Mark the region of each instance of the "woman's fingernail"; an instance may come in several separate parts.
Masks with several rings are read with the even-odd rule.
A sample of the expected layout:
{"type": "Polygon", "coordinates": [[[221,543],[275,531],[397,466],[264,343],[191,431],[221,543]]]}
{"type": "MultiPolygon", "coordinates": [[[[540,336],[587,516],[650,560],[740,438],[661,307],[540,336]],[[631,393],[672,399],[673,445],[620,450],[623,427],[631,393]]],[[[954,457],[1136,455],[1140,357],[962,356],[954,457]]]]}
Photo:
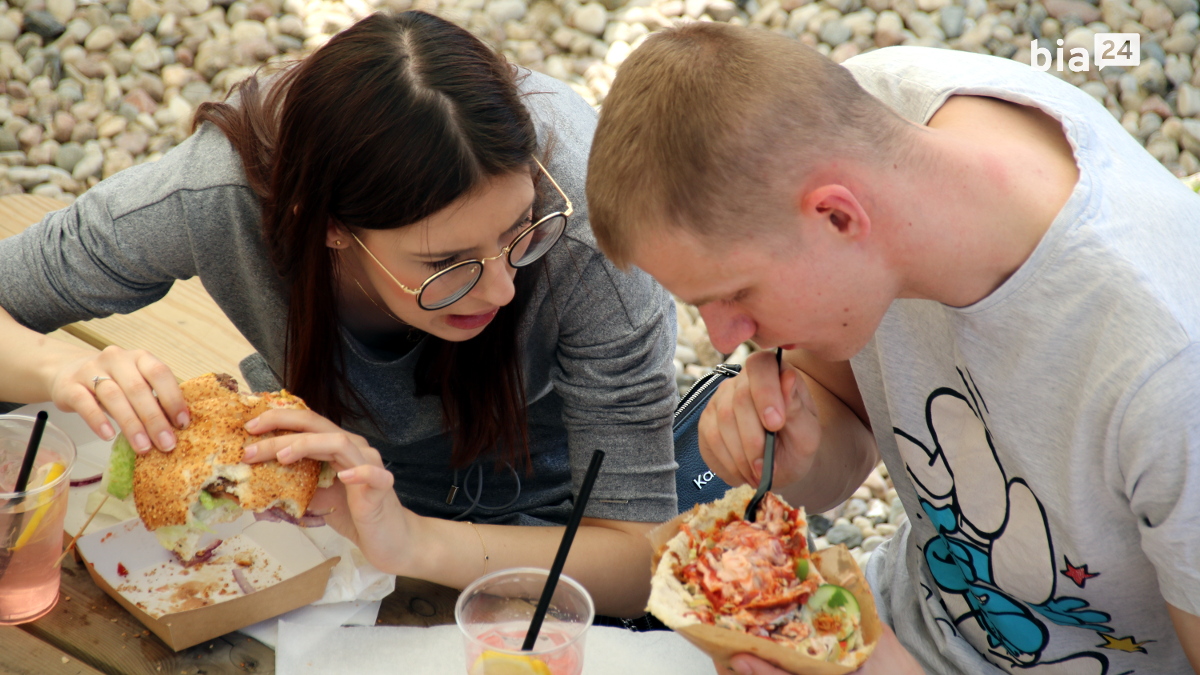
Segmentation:
{"type": "Polygon", "coordinates": [[[353,468],[338,472],[337,475],[339,479],[344,481],[355,476],[355,472],[353,468]]]}
{"type": "Polygon", "coordinates": [[[135,450],[142,451],[150,450],[151,443],[146,433],[139,433],[134,436],[132,444],[135,450]]]}
{"type": "Polygon", "coordinates": [[[252,431],[259,426],[259,420],[256,416],[256,418],[252,419],[245,424],[245,429],[252,431]]]}
{"type": "Polygon", "coordinates": [[[252,459],[256,456],[257,452],[257,445],[251,445],[244,448],[243,461],[248,461],[252,459]]]}
{"type": "Polygon", "coordinates": [[[183,429],[187,427],[190,421],[189,414],[185,412],[181,413],[177,416],[177,421],[179,429],[183,429]]]}
{"type": "Polygon", "coordinates": [[[100,430],[100,434],[105,441],[114,439],[115,433],[113,427],[108,423],[106,422],[101,425],[100,430]]]}
{"type": "Polygon", "coordinates": [[[163,431],[158,436],[159,442],[159,446],[162,450],[167,451],[174,449],[176,442],[174,435],[168,431],[163,431]]]}
{"type": "Polygon", "coordinates": [[[752,671],[747,663],[739,661],[731,664],[734,671],[738,675],[752,675],[752,671]]]}
{"type": "Polygon", "coordinates": [[[277,453],[276,458],[279,462],[283,463],[287,463],[293,459],[293,453],[292,448],[289,446],[284,448],[277,453]]]}

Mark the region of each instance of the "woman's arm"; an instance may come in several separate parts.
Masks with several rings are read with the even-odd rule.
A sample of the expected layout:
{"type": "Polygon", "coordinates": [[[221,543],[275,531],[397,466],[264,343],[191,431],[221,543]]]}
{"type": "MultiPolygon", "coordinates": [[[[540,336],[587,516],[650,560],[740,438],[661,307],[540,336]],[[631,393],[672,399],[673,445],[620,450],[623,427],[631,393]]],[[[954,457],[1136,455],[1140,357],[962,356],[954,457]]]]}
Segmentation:
{"type": "MultiPolygon", "coordinates": [[[[360,436],[349,434],[312,411],[273,410],[246,424],[254,435],[285,428],[299,433],[260,440],[246,448],[245,461],[257,462],[275,458],[286,464],[304,457],[331,462],[340,480],[331,488],[319,491],[309,509],[328,513],[325,521],[357,544],[374,566],[389,573],[427,580],[461,589],[485,572],[519,566],[550,567],[565,528],[482,525],[419,516],[403,506],[392,488],[393,475],[383,467],[380,455],[360,436]]],[[[582,583],[593,596],[598,614],[633,617],[643,614],[649,589],[650,545],[644,534],[655,524],[585,518],[572,547],[564,572],[582,583]]]]}
{"type": "Polygon", "coordinates": [[[5,309],[0,308],[0,355],[0,400],[21,403],[53,401],[60,410],[78,413],[100,438],[110,439],[116,434],[108,419],[110,414],[138,452],[147,452],[153,444],[161,450],[170,450],[176,445],[173,423],[181,428],[188,424],[188,412],[175,378],[167,366],[148,353],[111,347],[100,352],[72,345],[21,326],[5,309]]]}

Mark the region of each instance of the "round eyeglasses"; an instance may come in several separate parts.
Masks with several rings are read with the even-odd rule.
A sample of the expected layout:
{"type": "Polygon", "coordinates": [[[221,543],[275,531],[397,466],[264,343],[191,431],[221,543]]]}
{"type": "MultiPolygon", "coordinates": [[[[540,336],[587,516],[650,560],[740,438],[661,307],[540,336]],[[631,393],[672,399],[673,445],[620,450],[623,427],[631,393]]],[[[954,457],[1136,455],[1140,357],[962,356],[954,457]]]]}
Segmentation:
{"type": "Polygon", "coordinates": [[[541,258],[558,242],[566,228],[567,220],[573,212],[573,205],[565,193],[541,163],[534,157],[535,162],[561,196],[565,204],[564,210],[546,215],[524,230],[495,256],[458,262],[432,275],[415,290],[399,282],[396,278],[352,231],[351,236],[368,255],[401,290],[417,297],[418,306],[427,311],[440,310],[465,297],[475,286],[481,277],[486,262],[506,257],[508,264],[515,268],[527,266],[541,258]]]}

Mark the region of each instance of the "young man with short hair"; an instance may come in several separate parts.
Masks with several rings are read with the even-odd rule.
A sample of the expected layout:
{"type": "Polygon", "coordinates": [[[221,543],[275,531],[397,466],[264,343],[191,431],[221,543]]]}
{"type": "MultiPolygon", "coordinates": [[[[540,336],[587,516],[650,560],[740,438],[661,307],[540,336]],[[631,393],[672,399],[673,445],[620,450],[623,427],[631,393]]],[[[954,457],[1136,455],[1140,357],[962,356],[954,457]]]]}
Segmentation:
{"type": "MultiPolygon", "coordinates": [[[[744,340],[789,350],[781,373],[770,353],[754,354],[741,375],[723,384],[701,418],[702,453],[715,473],[731,484],[758,483],[765,429],[779,430],[774,485],[788,499],[820,512],[848,497],[882,455],[910,519],[897,536],[874,553],[867,570],[884,621],[893,628],[862,672],[1104,674],[1200,672],[1200,205],[1200,201],[1145,152],[1093,98],[1052,76],[997,57],[904,46],[867,53],[838,66],[807,47],[771,32],[696,22],[649,38],[623,65],[602,110],[589,165],[589,215],[602,249],[619,265],[637,265],[702,312],[715,347],[728,353],[744,340]]],[[[748,656],[737,657],[739,673],[781,672],[748,656]]]]}

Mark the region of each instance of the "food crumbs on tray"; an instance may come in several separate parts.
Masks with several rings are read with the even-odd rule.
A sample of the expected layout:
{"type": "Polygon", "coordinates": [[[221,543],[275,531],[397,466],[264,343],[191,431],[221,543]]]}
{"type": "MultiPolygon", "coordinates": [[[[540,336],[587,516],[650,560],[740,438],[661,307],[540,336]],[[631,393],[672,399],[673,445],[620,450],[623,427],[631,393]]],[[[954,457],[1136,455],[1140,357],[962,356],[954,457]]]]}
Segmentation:
{"type": "Polygon", "coordinates": [[[117,574],[122,577],[127,577],[129,573],[128,569],[122,563],[118,562],[117,567],[117,574]]]}
{"type": "Polygon", "coordinates": [[[61,658],[61,662],[64,664],[68,663],[70,659],[68,657],[64,656],[62,657],[61,658]]]}

